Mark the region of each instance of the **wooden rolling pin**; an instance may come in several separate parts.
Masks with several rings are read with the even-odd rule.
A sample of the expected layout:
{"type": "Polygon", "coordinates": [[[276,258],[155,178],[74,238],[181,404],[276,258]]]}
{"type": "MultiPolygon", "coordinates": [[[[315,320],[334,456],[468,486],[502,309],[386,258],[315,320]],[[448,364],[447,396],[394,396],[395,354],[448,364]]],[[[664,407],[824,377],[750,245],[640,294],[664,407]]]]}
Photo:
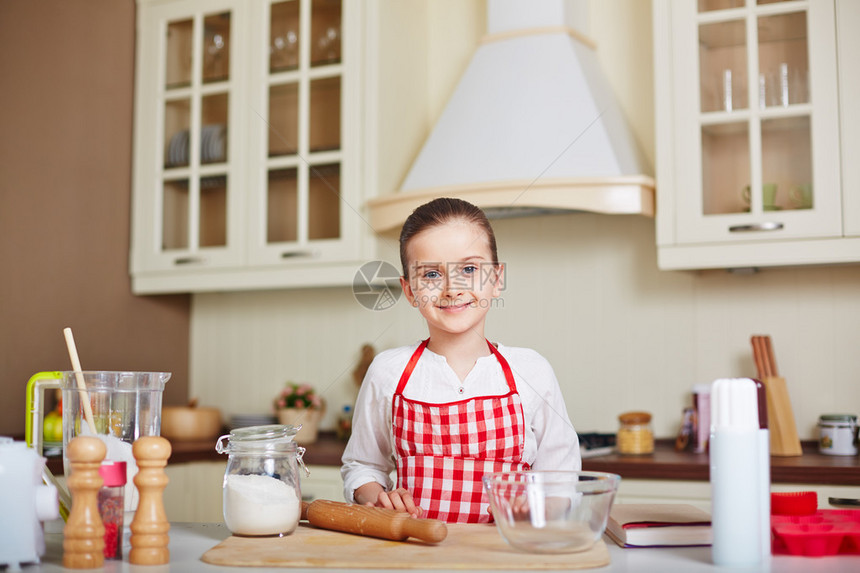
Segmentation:
{"type": "Polygon", "coordinates": [[[412,518],[409,514],[389,509],[325,500],[316,500],[310,503],[302,502],[301,518],[320,528],[397,541],[404,541],[410,536],[428,543],[439,543],[447,537],[447,527],[444,522],[433,519],[412,518]]]}

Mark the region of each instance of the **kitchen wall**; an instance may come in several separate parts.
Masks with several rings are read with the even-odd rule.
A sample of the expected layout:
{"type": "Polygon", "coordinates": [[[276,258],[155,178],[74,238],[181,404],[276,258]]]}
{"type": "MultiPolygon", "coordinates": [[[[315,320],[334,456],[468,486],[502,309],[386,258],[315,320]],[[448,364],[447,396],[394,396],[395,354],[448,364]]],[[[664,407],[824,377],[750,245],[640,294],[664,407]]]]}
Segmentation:
{"type": "MultiPolygon", "coordinates": [[[[657,270],[654,221],[643,217],[569,214],[495,221],[500,256],[508,266],[507,287],[497,308],[490,312],[487,335],[506,344],[534,347],[553,363],[574,425],[581,431],[615,431],[618,413],[635,408],[653,412],[656,433],[669,437],[677,431],[682,408],[689,404],[691,386],[722,377],[754,375],[749,336],[760,333],[772,335],[780,371],[786,376],[802,439],[813,439],[816,420],[821,412],[860,412],[860,360],[855,349],[860,341],[860,266],[766,270],[750,276],[724,272],[662,272],[657,270]]],[[[391,310],[371,312],[358,305],[348,287],[264,292],[200,294],[193,297],[191,327],[191,393],[223,407],[227,413],[265,412],[275,393],[287,379],[308,381],[324,392],[330,405],[325,424],[330,426],[340,405],[351,403],[356,390],[351,374],[362,344],[371,342],[378,350],[410,343],[426,334],[419,314],[401,300],[391,310]]],[[[426,114],[408,123],[383,121],[378,127],[381,148],[400,150],[376,164],[382,193],[393,192],[465,66],[483,28],[483,2],[435,1],[423,7],[429,54],[423,86],[426,114]],[[447,40],[455,22],[457,42],[447,40]]],[[[598,44],[598,54],[646,156],[654,161],[653,83],[650,2],[642,0],[600,0],[591,2],[591,34],[598,44]]],[[[394,236],[380,240],[381,257],[396,264],[394,236]]],[[[397,10],[396,2],[382,1],[384,15],[397,10]]],[[[397,94],[397,73],[385,77],[397,94]]]]}
{"type": "Polygon", "coordinates": [[[35,371],[71,369],[62,333],[64,326],[72,326],[84,369],[165,370],[175,374],[165,390],[165,401],[184,401],[187,395],[190,296],[132,297],[128,272],[135,11],[134,1],[89,0],[85,2],[5,0],[0,6],[0,257],[0,435],[24,436],[25,384],[35,371]]]}

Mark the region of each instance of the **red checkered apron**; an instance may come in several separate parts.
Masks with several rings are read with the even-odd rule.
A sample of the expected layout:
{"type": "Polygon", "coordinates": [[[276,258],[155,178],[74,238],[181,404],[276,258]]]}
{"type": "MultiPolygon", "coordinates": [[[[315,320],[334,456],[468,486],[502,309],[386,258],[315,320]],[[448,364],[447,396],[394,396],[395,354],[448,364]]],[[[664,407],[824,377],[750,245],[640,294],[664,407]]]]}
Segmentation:
{"type": "Polygon", "coordinates": [[[506,360],[488,340],[487,344],[501,365],[510,391],[502,396],[485,396],[444,404],[434,404],[409,400],[403,397],[402,392],[429,340],[427,338],[414,352],[402,374],[393,399],[392,414],[398,484],[410,492],[418,505],[426,511],[423,516],[454,523],[472,523],[489,522],[488,501],[482,486],[482,476],[489,472],[528,470],[530,465],[522,462],[525,434],[524,414],[511,369],[506,360]]]}

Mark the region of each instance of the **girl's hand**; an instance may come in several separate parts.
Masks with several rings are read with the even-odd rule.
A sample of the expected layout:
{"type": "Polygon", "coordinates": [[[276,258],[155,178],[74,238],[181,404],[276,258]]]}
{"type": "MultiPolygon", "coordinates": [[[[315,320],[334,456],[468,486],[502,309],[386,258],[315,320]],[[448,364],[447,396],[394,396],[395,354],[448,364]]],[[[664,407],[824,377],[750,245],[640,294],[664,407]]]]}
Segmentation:
{"type": "Polygon", "coordinates": [[[423,509],[415,504],[413,497],[405,488],[398,488],[390,492],[380,491],[375,504],[369,503],[365,505],[374,505],[377,507],[382,507],[408,513],[413,517],[417,518],[423,516],[423,509]]]}
{"type": "Polygon", "coordinates": [[[415,504],[413,497],[405,488],[398,488],[390,492],[385,492],[381,485],[376,483],[368,483],[358,488],[355,492],[355,498],[357,502],[367,506],[376,507],[380,507],[408,513],[413,517],[420,517],[423,513],[423,509],[415,504]]]}

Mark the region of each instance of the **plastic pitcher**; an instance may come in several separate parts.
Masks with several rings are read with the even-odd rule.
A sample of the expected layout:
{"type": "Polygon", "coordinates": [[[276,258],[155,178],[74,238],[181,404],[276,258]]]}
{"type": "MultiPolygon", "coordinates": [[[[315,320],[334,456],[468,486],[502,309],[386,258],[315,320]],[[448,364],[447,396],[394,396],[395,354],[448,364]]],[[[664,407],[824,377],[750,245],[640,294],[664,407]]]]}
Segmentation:
{"type": "Polygon", "coordinates": [[[80,374],[86,389],[80,389],[75,371],[41,372],[31,377],[28,388],[27,440],[41,456],[43,440],[42,432],[44,415],[43,401],[44,389],[61,387],[63,404],[63,459],[66,478],[71,473],[67,454],[69,442],[78,435],[95,435],[105,441],[108,451],[106,459],[127,462],[128,476],[125,495],[126,511],[135,511],[139,497],[132,480],[137,471],[131,451],[131,445],[139,437],[160,435],[162,397],[164,386],[172,374],[165,372],[85,371],[80,374]]]}

